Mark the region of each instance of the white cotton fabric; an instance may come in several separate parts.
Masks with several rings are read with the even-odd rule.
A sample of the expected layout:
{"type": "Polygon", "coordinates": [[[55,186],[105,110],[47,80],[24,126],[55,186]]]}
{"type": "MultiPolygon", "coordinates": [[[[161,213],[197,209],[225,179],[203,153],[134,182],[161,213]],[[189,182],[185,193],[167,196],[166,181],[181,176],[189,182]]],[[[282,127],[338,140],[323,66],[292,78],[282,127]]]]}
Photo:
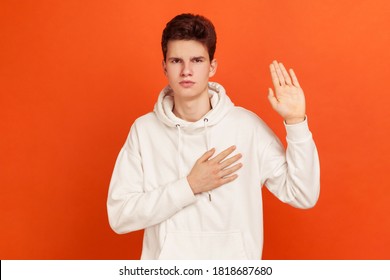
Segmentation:
{"type": "Polygon", "coordinates": [[[221,85],[210,81],[209,90],[212,108],[203,118],[196,122],[188,122],[178,118],[172,113],[173,103],[172,90],[168,87],[161,92],[153,112],[147,114],[137,119],[132,126],[128,137],[118,156],[112,176],[108,195],[107,206],[110,225],[114,231],[121,234],[145,228],[141,259],[260,259],[262,254],[263,240],[263,219],[262,186],[266,186],[272,193],[282,201],[298,208],[309,208],[314,206],[319,196],[320,184],[319,160],[315,144],[306,121],[293,125],[286,125],[288,147],[287,152],[275,135],[257,115],[243,108],[234,106],[221,85]],[[237,146],[235,153],[241,153],[243,166],[237,173],[239,177],[234,181],[215,189],[209,193],[194,195],[186,178],[197,159],[209,149],[216,148],[216,154],[233,145],[237,146]]]}

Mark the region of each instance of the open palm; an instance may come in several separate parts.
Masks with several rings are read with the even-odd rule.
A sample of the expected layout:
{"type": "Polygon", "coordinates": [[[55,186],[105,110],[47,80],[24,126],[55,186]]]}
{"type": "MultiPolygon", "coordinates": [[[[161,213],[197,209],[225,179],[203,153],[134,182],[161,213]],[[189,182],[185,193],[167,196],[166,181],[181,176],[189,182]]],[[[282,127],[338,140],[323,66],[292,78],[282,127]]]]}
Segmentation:
{"type": "Polygon", "coordinates": [[[305,97],[303,91],[300,86],[294,71],[291,68],[288,73],[283,64],[276,61],[274,61],[270,66],[271,77],[275,90],[274,92],[270,87],[268,97],[271,105],[276,112],[283,117],[287,124],[292,124],[300,122],[305,119],[305,97]]]}

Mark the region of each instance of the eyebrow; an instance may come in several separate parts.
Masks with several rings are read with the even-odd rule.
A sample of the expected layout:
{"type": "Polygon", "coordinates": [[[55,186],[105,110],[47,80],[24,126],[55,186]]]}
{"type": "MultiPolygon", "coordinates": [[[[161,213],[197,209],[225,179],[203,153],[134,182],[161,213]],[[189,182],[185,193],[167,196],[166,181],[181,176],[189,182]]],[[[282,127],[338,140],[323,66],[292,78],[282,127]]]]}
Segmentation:
{"type": "Polygon", "coordinates": [[[167,60],[181,60],[181,58],[177,57],[168,57],[167,60]]]}
{"type": "MultiPolygon", "coordinates": [[[[195,57],[191,57],[190,60],[202,59],[206,59],[205,58],[204,56],[193,56],[195,57]]],[[[180,57],[168,57],[168,60],[173,60],[177,59],[180,60],[184,60],[180,57]]]]}
{"type": "Polygon", "coordinates": [[[205,57],[203,56],[195,56],[197,57],[192,57],[191,60],[198,59],[205,59],[205,57]]]}

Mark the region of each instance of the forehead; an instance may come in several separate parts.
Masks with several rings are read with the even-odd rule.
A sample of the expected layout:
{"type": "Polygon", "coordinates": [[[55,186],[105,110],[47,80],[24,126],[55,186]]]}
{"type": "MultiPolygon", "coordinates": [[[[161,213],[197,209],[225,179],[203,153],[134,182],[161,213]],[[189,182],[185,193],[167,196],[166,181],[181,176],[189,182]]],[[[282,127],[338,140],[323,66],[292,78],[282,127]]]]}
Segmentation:
{"type": "Polygon", "coordinates": [[[199,56],[208,57],[208,52],[206,47],[201,43],[195,40],[170,40],[167,45],[167,57],[188,57],[199,56]]]}

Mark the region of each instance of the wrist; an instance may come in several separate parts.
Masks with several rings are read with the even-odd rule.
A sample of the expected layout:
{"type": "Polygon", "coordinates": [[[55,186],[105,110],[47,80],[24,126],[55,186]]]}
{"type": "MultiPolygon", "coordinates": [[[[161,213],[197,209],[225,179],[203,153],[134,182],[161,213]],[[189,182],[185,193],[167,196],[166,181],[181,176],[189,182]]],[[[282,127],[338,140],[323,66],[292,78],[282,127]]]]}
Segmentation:
{"type": "Polygon", "coordinates": [[[285,123],[289,125],[297,124],[303,122],[306,118],[304,115],[303,117],[299,117],[289,118],[285,119],[285,123]]]}
{"type": "Polygon", "coordinates": [[[189,174],[187,177],[187,181],[194,195],[198,193],[199,193],[199,192],[195,186],[197,184],[195,184],[189,174]]]}

